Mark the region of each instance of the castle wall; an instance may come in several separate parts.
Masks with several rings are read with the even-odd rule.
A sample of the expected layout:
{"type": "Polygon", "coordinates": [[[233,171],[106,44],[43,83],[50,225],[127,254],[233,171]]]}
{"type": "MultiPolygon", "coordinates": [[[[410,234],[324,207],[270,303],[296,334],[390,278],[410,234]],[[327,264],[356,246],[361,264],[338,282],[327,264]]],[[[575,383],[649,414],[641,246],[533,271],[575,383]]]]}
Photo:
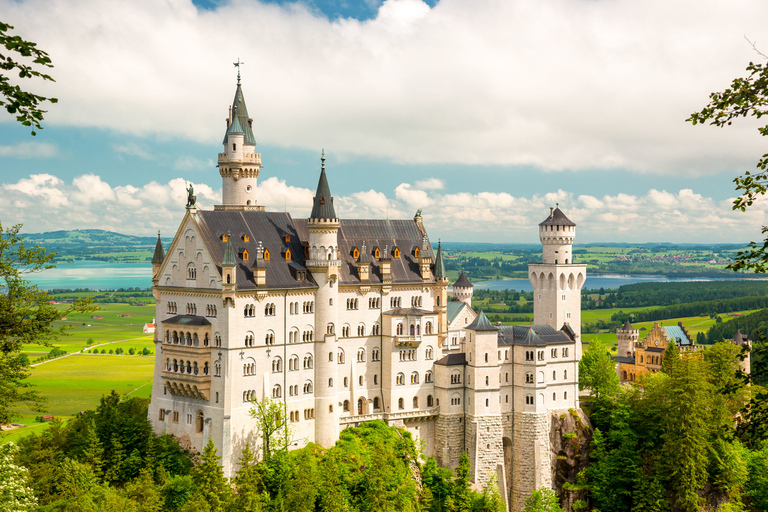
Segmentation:
{"type": "Polygon", "coordinates": [[[455,469],[458,465],[461,454],[464,450],[465,446],[464,419],[464,413],[452,414],[443,414],[441,413],[435,422],[435,457],[439,466],[455,469]]]}
{"type": "Polygon", "coordinates": [[[518,512],[524,510],[524,500],[536,489],[540,487],[552,487],[552,477],[549,440],[550,416],[549,412],[536,413],[514,412],[514,419],[515,424],[513,442],[511,508],[511,512],[518,512]]]}

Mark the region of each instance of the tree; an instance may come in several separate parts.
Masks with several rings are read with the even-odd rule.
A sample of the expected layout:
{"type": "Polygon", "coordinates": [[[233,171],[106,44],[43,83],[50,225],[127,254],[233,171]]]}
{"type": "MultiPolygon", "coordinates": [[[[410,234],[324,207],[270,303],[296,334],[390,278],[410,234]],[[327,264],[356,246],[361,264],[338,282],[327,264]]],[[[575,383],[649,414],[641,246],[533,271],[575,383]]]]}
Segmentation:
{"type": "Polygon", "coordinates": [[[66,310],[60,310],[48,302],[50,297],[46,291],[39,289],[23,277],[27,274],[56,267],[51,262],[54,255],[37,246],[28,249],[19,233],[22,225],[16,225],[4,231],[0,222],[0,424],[9,423],[13,417],[12,408],[19,403],[26,403],[32,410],[42,411],[46,400],[24,380],[29,376],[29,365],[20,354],[23,345],[36,344],[50,346],[51,342],[66,333],[64,327],[54,328],[50,324],[62,316],[76,312],[93,311],[90,300],[79,300],[66,310]]]}
{"type": "Polygon", "coordinates": [[[225,509],[227,505],[231,500],[231,490],[224,475],[220,462],[221,457],[218,455],[212,439],[209,440],[203,451],[200,464],[192,470],[192,479],[196,488],[195,493],[204,501],[209,505],[211,511],[215,512],[219,512],[225,509]]]}
{"type": "MultiPolygon", "coordinates": [[[[23,40],[20,36],[7,34],[14,27],[0,21],[0,70],[4,71],[0,75],[0,106],[4,107],[9,114],[16,115],[16,120],[26,127],[33,126],[37,129],[42,129],[41,122],[45,111],[39,107],[43,102],[57,103],[57,98],[49,98],[24,91],[19,85],[11,85],[9,76],[4,72],[18,72],[19,79],[37,77],[47,81],[55,81],[52,77],[19,60],[19,58],[26,59],[32,59],[32,64],[49,68],[53,67],[51,60],[46,52],[37,48],[35,43],[23,40]]],[[[33,129],[30,134],[37,135],[33,129]]]]}
{"type": "Polygon", "coordinates": [[[28,486],[28,470],[22,466],[14,464],[14,456],[19,449],[12,443],[8,443],[4,445],[0,445],[0,510],[4,510],[18,512],[22,512],[36,509],[36,500],[33,491],[28,486]]]}
{"type": "Polygon", "coordinates": [[[614,362],[612,361],[609,353],[601,343],[597,342],[592,342],[587,347],[579,363],[579,389],[590,389],[593,396],[600,398],[613,395],[617,393],[619,389],[619,381],[614,362]]]}
{"type": "Polygon", "coordinates": [[[235,489],[236,493],[233,505],[236,510],[247,512],[260,512],[266,509],[269,502],[269,496],[265,491],[260,471],[256,464],[256,459],[247,442],[242,452],[239,464],[240,466],[234,478],[235,489]]]}
{"type": "Polygon", "coordinates": [[[526,498],[524,512],[564,512],[559,503],[558,497],[554,490],[544,487],[533,491],[530,497],[526,498]]]}
{"type": "Polygon", "coordinates": [[[263,460],[268,461],[271,457],[273,451],[282,450],[287,450],[290,440],[291,431],[287,423],[287,407],[285,403],[274,401],[269,398],[262,400],[252,400],[253,406],[248,413],[256,420],[256,427],[262,438],[263,454],[263,460]]]}

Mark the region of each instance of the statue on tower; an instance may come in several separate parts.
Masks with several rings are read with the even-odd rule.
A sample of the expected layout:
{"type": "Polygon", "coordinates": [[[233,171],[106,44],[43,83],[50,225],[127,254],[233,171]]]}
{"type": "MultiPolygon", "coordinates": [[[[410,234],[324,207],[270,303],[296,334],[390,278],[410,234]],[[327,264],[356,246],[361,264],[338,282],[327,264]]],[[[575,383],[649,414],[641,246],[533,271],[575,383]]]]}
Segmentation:
{"type": "Polygon", "coordinates": [[[196,200],[196,195],[194,195],[194,191],[192,183],[189,183],[189,187],[185,190],[187,191],[188,197],[186,208],[191,208],[195,206],[196,200]]]}

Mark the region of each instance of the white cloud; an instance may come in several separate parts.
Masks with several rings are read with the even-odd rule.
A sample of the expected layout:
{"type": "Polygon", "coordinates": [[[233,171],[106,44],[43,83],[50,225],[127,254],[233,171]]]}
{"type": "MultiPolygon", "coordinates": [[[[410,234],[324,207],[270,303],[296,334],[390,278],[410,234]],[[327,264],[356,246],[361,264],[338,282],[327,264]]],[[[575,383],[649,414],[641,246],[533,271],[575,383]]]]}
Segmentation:
{"type": "Polygon", "coordinates": [[[445,184],[444,180],[439,179],[435,178],[428,178],[428,179],[417,181],[415,184],[415,188],[425,190],[441,190],[445,188],[445,184]]]}
{"type": "Polygon", "coordinates": [[[205,160],[192,157],[187,155],[184,155],[177,158],[172,165],[173,169],[183,171],[208,170],[216,167],[216,164],[210,159],[205,160]]]}
{"type": "MultiPolygon", "coordinates": [[[[424,222],[433,240],[537,243],[538,237],[537,225],[549,214],[549,208],[557,202],[569,218],[578,224],[576,242],[729,242],[742,243],[757,238],[762,224],[768,224],[768,198],[761,198],[745,213],[732,211],[730,200],[718,201],[689,189],[674,191],[651,189],[644,194],[632,195],[623,193],[598,197],[583,195],[576,197],[561,189],[528,197],[516,196],[503,192],[491,192],[445,194],[435,190],[418,190],[408,183],[401,183],[390,197],[376,190],[360,191],[333,199],[337,214],[342,218],[410,219],[418,208],[423,208],[424,222]]],[[[100,176],[89,174],[78,176],[70,184],[50,174],[36,174],[12,183],[0,184],[4,199],[0,204],[0,219],[11,224],[22,222],[27,232],[63,229],[102,228],[128,233],[149,235],[159,229],[167,233],[175,232],[184,213],[188,182],[181,178],[174,178],[165,183],[152,181],[141,186],[112,186],[100,176]]],[[[260,182],[255,191],[256,200],[270,211],[287,211],[295,218],[306,218],[311,210],[314,193],[311,189],[288,186],[285,181],[272,177],[260,182]]],[[[199,208],[207,210],[220,203],[221,191],[204,184],[194,183],[199,208]]]]}
{"type": "Polygon", "coordinates": [[[129,156],[134,156],[144,160],[154,160],[155,156],[150,153],[135,142],[131,142],[123,144],[114,144],[112,147],[117,153],[122,154],[129,156]]]}
{"type": "Polygon", "coordinates": [[[13,145],[0,146],[0,156],[6,157],[27,159],[34,158],[52,158],[59,155],[58,147],[54,144],[43,142],[21,142],[13,145]]]}
{"type": "MultiPolygon", "coordinates": [[[[443,0],[431,8],[418,0],[388,0],[380,5],[377,18],[365,22],[345,18],[329,21],[300,3],[282,6],[250,0],[228,0],[213,10],[197,10],[189,0],[158,2],[100,2],[96,0],[0,0],[0,12],[22,37],[29,38],[52,55],[54,83],[40,83],[39,93],[60,98],[45,117],[51,125],[93,126],[131,133],[186,138],[208,143],[221,137],[234,83],[233,56],[222,56],[222,48],[236,48],[243,61],[243,87],[259,142],[302,148],[333,147],[337,153],[365,155],[409,163],[524,164],[550,169],[627,168],[642,171],[697,174],[751,168],[763,149],[754,123],[742,120],[724,130],[689,125],[683,120],[706,103],[709,92],[725,88],[755,55],[742,36],[768,41],[768,3],[757,0],[726,2],[715,0],[613,0],[607,3],[582,0],[443,0]],[[231,30],[233,20],[262,34],[231,30]]],[[[140,158],[152,158],[141,147],[121,146],[115,149],[140,158]]]]}

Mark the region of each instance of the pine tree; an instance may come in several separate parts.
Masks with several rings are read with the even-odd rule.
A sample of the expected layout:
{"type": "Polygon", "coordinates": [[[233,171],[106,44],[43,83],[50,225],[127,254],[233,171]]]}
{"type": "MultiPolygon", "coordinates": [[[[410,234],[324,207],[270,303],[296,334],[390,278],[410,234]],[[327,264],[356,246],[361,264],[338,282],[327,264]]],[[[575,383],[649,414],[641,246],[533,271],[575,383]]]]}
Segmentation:
{"type": "Polygon", "coordinates": [[[120,481],[122,474],[122,468],[125,457],[125,452],[122,444],[118,439],[117,434],[113,434],[110,439],[109,450],[104,454],[106,462],[106,469],[104,475],[104,480],[108,482],[115,482],[120,481]]]}
{"type": "Polygon", "coordinates": [[[488,480],[482,489],[482,491],[474,509],[483,512],[505,512],[506,508],[499,491],[496,473],[491,473],[488,480]]]}
{"type": "Polygon", "coordinates": [[[127,483],[123,491],[123,495],[135,503],[139,512],[159,512],[163,507],[163,500],[161,492],[157,489],[150,470],[148,469],[143,469],[135,480],[127,483]]]}
{"type": "Polygon", "coordinates": [[[94,473],[98,478],[102,478],[103,454],[103,450],[100,441],[93,426],[90,422],[87,424],[85,437],[87,443],[80,461],[91,467],[94,473]]]}
{"type": "Polygon", "coordinates": [[[236,493],[233,504],[233,509],[238,511],[251,512],[260,512],[267,509],[269,501],[269,494],[265,491],[259,468],[257,467],[255,456],[251,450],[247,442],[241,454],[239,462],[239,468],[234,478],[235,490],[236,493]]]}
{"type": "Polygon", "coordinates": [[[451,496],[453,503],[453,509],[457,512],[467,512],[471,510],[472,504],[470,489],[470,467],[469,458],[466,452],[462,452],[460,457],[459,464],[455,471],[455,477],[452,483],[451,490],[451,496]]]}
{"type": "Polygon", "coordinates": [[[662,357],[661,371],[669,375],[672,375],[675,367],[681,360],[679,348],[675,342],[669,342],[662,357]]]}
{"type": "Polygon", "coordinates": [[[209,506],[212,512],[219,512],[225,509],[231,500],[231,490],[223,474],[223,470],[220,464],[221,457],[218,454],[212,439],[209,440],[203,451],[200,464],[192,470],[192,478],[196,488],[195,493],[201,497],[209,506]]]}

